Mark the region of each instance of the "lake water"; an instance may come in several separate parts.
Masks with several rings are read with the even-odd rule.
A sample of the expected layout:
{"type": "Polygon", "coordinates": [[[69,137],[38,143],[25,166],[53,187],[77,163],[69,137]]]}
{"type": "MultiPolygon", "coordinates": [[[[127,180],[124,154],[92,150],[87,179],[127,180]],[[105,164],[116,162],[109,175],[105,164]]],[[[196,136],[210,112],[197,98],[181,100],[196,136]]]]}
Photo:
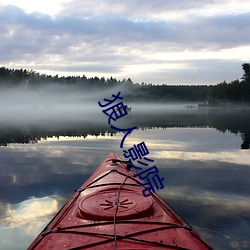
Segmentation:
{"type": "MultiPolygon", "coordinates": [[[[168,106],[140,108],[135,105],[131,113],[111,124],[120,128],[138,127],[125,140],[124,148],[129,149],[135,144],[145,142],[150,153],[148,157],[153,159],[159,170],[160,176],[164,178],[164,188],[157,192],[216,249],[250,249],[250,152],[249,148],[250,134],[250,110],[210,110],[188,109],[183,106],[168,106]]],[[[124,134],[110,129],[108,125],[108,118],[100,110],[90,111],[86,113],[77,113],[63,110],[60,117],[52,111],[44,114],[42,109],[32,107],[38,115],[28,119],[17,116],[0,118],[0,239],[1,249],[25,249],[73,193],[92,173],[104,158],[112,151],[123,154],[120,144],[124,134]]]]}

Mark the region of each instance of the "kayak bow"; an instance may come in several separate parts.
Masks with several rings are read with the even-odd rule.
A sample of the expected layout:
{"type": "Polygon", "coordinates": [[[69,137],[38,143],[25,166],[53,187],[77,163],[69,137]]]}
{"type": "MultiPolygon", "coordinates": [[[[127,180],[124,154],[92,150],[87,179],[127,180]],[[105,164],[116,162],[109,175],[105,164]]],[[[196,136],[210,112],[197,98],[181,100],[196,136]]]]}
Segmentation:
{"type": "Polygon", "coordinates": [[[142,182],[142,180],[134,177],[135,173],[131,169],[116,153],[110,153],[93,174],[74,194],[71,198],[37,237],[28,249],[101,249],[151,249],[190,249],[194,250],[203,249],[212,249],[189,224],[174,211],[172,207],[156,194],[150,191],[150,196],[145,197],[142,193],[144,187],[138,184],[137,181],[142,182]]]}

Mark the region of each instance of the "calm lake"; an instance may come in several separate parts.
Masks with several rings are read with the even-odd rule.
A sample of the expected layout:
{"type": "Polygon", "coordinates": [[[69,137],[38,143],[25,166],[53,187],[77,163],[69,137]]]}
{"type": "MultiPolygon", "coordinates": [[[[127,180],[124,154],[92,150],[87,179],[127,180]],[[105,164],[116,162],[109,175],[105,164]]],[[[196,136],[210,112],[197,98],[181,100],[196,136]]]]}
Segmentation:
{"type": "MultiPolygon", "coordinates": [[[[175,210],[203,236],[208,243],[216,249],[250,249],[250,109],[201,109],[179,105],[165,105],[157,107],[145,106],[141,107],[134,105],[130,114],[116,121],[112,121],[113,125],[119,128],[138,127],[125,139],[124,148],[128,149],[144,141],[150,153],[148,157],[154,160],[154,164],[158,167],[161,177],[164,177],[164,188],[157,191],[175,210]]],[[[37,235],[79,186],[88,178],[110,151],[114,151],[123,157],[123,150],[119,147],[124,134],[111,129],[108,124],[108,117],[103,114],[101,108],[82,112],[71,110],[63,110],[55,112],[52,107],[33,107],[24,114],[0,117],[0,249],[26,249],[37,235]],[[30,111],[30,116],[25,117],[30,111]]]]}

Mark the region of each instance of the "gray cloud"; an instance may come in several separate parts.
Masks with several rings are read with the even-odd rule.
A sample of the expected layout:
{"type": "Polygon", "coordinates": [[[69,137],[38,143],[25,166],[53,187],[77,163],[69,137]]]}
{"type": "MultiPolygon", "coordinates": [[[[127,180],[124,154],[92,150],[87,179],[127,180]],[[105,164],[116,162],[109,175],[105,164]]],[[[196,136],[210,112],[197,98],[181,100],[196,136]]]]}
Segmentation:
{"type": "Polygon", "coordinates": [[[250,12],[242,14],[234,15],[226,15],[201,18],[195,18],[191,24],[186,27],[185,31],[190,33],[187,37],[189,43],[202,43],[203,47],[208,46],[219,48],[228,48],[232,47],[245,45],[249,45],[250,37],[250,29],[248,24],[250,21],[250,12]]]}
{"type": "Polygon", "coordinates": [[[218,1],[212,1],[206,0],[202,1],[194,0],[188,0],[190,1],[182,0],[175,1],[167,0],[164,1],[160,0],[153,0],[155,1],[147,0],[143,1],[143,3],[139,0],[130,0],[124,1],[106,0],[102,1],[94,0],[88,0],[83,2],[79,0],[74,0],[65,4],[65,8],[61,11],[65,15],[73,15],[71,14],[82,16],[104,16],[112,14],[112,16],[125,16],[136,17],[140,17],[144,19],[151,18],[153,14],[158,14],[167,13],[171,11],[180,11],[192,9],[197,9],[211,4],[218,3],[218,1]]]}
{"type": "MultiPolygon", "coordinates": [[[[145,1],[141,7],[141,2],[129,0],[125,4],[107,0],[98,5],[95,0],[91,1],[72,1],[65,5],[65,10],[54,17],[37,12],[29,13],[15,6],[0,6],[0,63],[4,65],[15,62],[16,65],[34,65],[36,70],[43,69],[78,72],[114,73],[121,77],[131,77],[135,76],[138,81],[149,81],[136,73],[126,76],[125,67],[135,65],[156,64],[160,65],[164,63],[143,55],[152,53],[181,52],[187,50],[193,51],[210,50],[214,51],[223,49],[249,45],[250,37],[250,13],[232,14],[224,14],[208,16],[197,15],[189,19],[166,19],[157,19],[154,15],[176,11],[185,14],[182,10],[188,11],[214,4],[215,1],[181,1],[176,2],[170,1],[145,1]]],[[[155,70],[155,79],[164,80],[160,76],[165,77],[166,73],[175,74],[182,73],[179,79],[190,78],[190,81],[197,80],[196,74],[189,67],[184,70],[179,69],[171,70],[155,70]]],[[[201,70],[208,70],[208,67],[202,68],[202,63],[184,58],[181,62],[201,70]]],[[[223,80],[223,69],[210,81],[216,83],[217,79],[223,80]]],[[[217,60],[217,64],[222,62],[229,65],[233,65],[222,58],[217,60]]],[[[210,57],[206,59],[204,64],[209,64],[210,57]]],[[[242,58],[235,62],[240,66],[242,58]]],[[[177,63],[172,58],[171,63],[177,63]]],[[[144,75],[153,73],[147,71],[144,75]]],[[[211,71],[206,75],[211,77],[211,71]]],[[[207,82],[207,78],[200,81],[207,82]]]]}
{"type": "MultiPolygon", "coordinates": [[[[70,65],[61,66],[59,65],[53,66],[52,64],[51,69],[55,71],[66,72],[89,72],[89,71],[98,73],[103,72],[103,73],[108,72],[106,73],[113,72],[119,72],[119,70],[120,68],[114,65],[106,65],[95,63],[97,64],[81,65],[76,64],[70,65]]],[[[46,69],[46,67],[40,66],[40,69],[46,69]]]]}
{"type": "Polygon", "coordinates": [[[169,42],[173,42],[177,44],[181,44],[192,47],[194,43],[202,43],[206,44],[220,43],[221,46],[229,44],[234,45],[248,44],[250,36],[249,27],[250,17],[250,13],[235,15],[228,15],[212,17],[196,17],[188,22],[155,20],[141,21],[135,20],[128,18],[114,16],[108,17],[104,17],[86,18],[74,16],[57,16],[56,19],[38,12],[29,14],[18,8],[13,6],[1,7],[1,33],[7,33],[13,30],[18,34],[25,34],[30,38],[38,35],[40,39],[43,37],[51,41],[54,36],[62,36],[67,34],[72,43],[76,37],[69,37],[72,35],[83,38],[89,42],[94,40],[107,39],[110,43],[139,41],[140,42],[152,42],[156,41],[169,42]]]}

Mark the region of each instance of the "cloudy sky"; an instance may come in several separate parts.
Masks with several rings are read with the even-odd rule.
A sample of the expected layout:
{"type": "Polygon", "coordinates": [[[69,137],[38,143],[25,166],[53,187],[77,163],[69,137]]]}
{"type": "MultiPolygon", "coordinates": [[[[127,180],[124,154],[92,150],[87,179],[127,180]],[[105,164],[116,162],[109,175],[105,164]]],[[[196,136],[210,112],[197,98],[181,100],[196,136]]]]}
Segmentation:
{"type": "Polygon", "coordinates": [[[150,82],[156,84],[215,84],[224,80],[229,81],[241,78],[243,72],[240,64],[250,61],[250,0],[244,0],[142,0],[126,0],[122,1],[112,0],[48,0],[39,1],[29,0],[0,0],[0,66],[11,68],[21,68],[32,69],[41,73],[64,75],[77,75],[113,77],[121,79],[130,77],[134,82],[150,82]]]}

